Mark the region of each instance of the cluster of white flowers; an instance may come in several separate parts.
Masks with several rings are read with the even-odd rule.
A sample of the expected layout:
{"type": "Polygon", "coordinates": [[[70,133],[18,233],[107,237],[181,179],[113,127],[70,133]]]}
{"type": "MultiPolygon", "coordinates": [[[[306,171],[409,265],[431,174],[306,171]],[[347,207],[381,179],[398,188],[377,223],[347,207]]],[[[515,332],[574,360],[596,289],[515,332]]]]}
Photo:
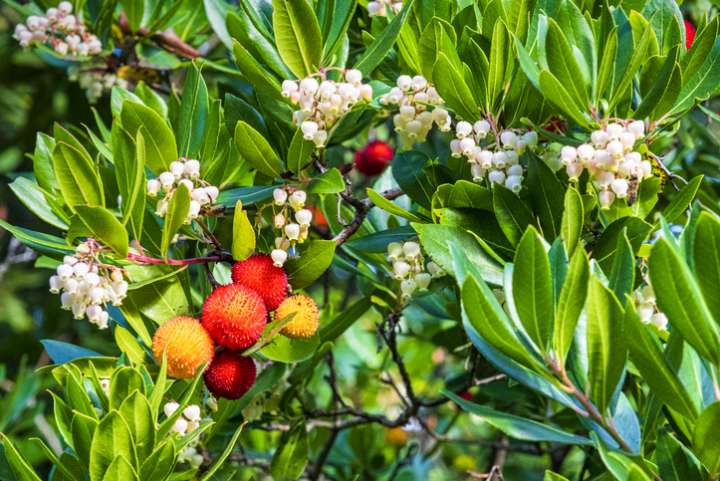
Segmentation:
{"type": "Polygon", "coordinates": [[[219,189],[215,186],[211,185],[200,178],[200,164],[198,160],[183,158],[171,163],[169,167],[169,171],[163,172],[155,179],[148,180],[147,189],[149,197],[156,197],[162,190],[164,197],[158,201],[156,208],[157,215],[163,218],[166,213],[171,199],[177,187],[183,184],[187,187],[191,198],[188,214],[185,220],[186,225],[190,223],[200,215],[203,208],[209,207],[218,199],[219,189]]]}
{"type": "Polygon", "coordinates": [[[643,160],[642,155],[634,149],[636,142],[645,136],[645,127],[642,120],[609,123],[604,129],[593,131],[591,135],[591,142],[583,144],[577,147],[565,146],[561,149],[561,160],[566,167],[569,178],[575,180],[579,178],[584,169],[588,170],[594,185],[599,192],[598,196],[601,207],[607,208],[614,202],[615,198],[627,198],[632,183],[636,183],[652,175],[652,164],[647,160],[643,160]]]}
{"type": "Polygon", "coordinates": [[[445,272],[435,262],[431,261],[426,263],[419,244],[413,241],[408,241],[403,243],[397,242],[393,242],[388,245],[387,252],[387,258],[392,264],[394,277],[400,281],[400,288],[403,301],[408,301],[414,292],[419,289],[427,289],[432,279],[444,276],[445,272]]]}
{"type": "Polygon", "coordinates": [[[312,212],[304,207],[308,196],[305,191],[294,189],[289,194],[287,188],[278,188],[273,191],[274,206],[281,209],[274,209],[273,226],[281,232],[275,240],[275,248],[271,253],[272,260],[277,267],[282,267],[288,258],[288,250],[297,244],[302,243],[307,239],[313,216],[312,212]]]}
{"type": "Polygon", "coordinates": [[[401,10],[403,6],[403,2],[400,0],[396,1],[388,0],[377,0],[368,2],[367,7],[368,12],[369,16],[379,16],[386,17],[389,10],[396,14],[401,10]]]}
{"type": "Polygon", "coordinates": [[[400,135],[400,141],[402,149],[410,149],[415,142],[423,142],[435,123],[443,133],[451,130],[451,119],[447,110],[441,107],[445,103],[437,91],[423,76],[419,75],[413,77],[402,75],[397,78],[396,85],[389,92],[379,98],[382,105],[397,106],[399,111],[393,118],[395,130],[400,135]]]}
{"type": "Polygon", "coordinates": [[[80,87],[84,89],[89,102],[93,105],[104,94],[111,91],[114,86],[128,88],[128,82],[124,79],[113,73],[106,71],[104,67],[99,67],[83,68],[73,65],[68,70],[68,76],[70,80],[78,83],[80,87]]]}
{"type": "Polygon", "coordinates": [[[521,132],[512,130],[505,130],[495,135],[492,142],[485,142],[492,133],[491,124],[483,119],[471,124],[465,121],[459,121],[455,128],[456,139],[450,142],[451,155],[455,157],[466,157],[471,166],[471,173],[475,182],[480,182],[487,178],[491,183],[501,184],[516,193],[522,189],[523,169],[519,162],[519,157],[528,149],[534,149],[538,143],[538,136],[536,132],[530,131],[521,132]]]}
{"type": "Polygon", "coordinates": [[[36,44],[46,44],[53,48],[55,52],[61,55],[86,56],[99,54],[102,49],[102,44],[96,36],[86,31],[84,23],[76,16],[72,14],[73,6],[69,1],[63,1],[55,8],[49,8],[43,16],[34,15],[29,16],[24,23],[18,24],[15,29],[14,38],[18,40],[21,46],[25,47],[36,44]]]}
{"type": "MultiPolygon", "coordinates": [[[[201,411],[198,405],[191,404],[187,406],[176,420],[172,427],[172,432],[176,433],[181,436],[183,436],[196,430],[200,427],[201,418],[201,411]]],[[[179,454],[178,461],[188,463],[195,468],[201,465],[203,461],[202,455],[196,449],[197,439],[184,448],[179,454]]],[[[172,401],[165,404],[163,408],[164,413],[168,417],[172,416],[179,408],[179,403],[172,401]]]]}
{"type": "Polygon", "coordinates": [[[58,293],[62,291],[61,298],[62,309],[71,310],[76,320],[87,317],[90,322],[97,325],[101,330],[108,327],[109,315],[104,306],[108,301],[118,307],[127,294],[128,285],[120,268],[99,263],[98,257],[101,247],[94,239],[89,239],[77,246],[75,254],[71,256],[65,256],[62,264],[57,267],[56,275],[51,276],[49,281],[51,293],[58,293]]]}
{"type": "Polygon", "coordinates": [[[651,285],[647,284],[636,290],[633,294],[633,300],[641,320],[643,323],[648,324],[653,323],[659,330],[666,330],[668,325],[668,317],[663,313],[658,311],[655,294],[651,285]]]}
{"type": "Polygon", "coordinates": [[[313,141],[318,148],[324,147],[329,137],[329,132],[336,123],[359,102],[372,100],[372,86],[362,83],[362,73],[354,68],[344,72],[345,83],[327,79],[326,70],[298,81],[294,80],[285,80],[282,84],[282,95],[290,99],[291,103],[300,107],[293,114],[293,120],[295,124],[299,125],[306,140],[313,141]]]}

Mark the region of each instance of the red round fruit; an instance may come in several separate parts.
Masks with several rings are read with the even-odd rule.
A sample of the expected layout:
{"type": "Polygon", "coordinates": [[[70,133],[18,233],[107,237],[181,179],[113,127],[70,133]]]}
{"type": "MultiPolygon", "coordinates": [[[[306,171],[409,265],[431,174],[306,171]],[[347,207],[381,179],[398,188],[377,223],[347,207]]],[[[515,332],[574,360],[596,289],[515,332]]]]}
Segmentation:
{"type": "Polygon", "coordinates": [[[262,299],[256,292],[249,288],[238,284],[231,284],[216,288],[206,299],[203,306],[202,324],[216,343],[221,346],[233,349],[244,349],[252,345],[260,338],[267,321],[267,310],[262,299]]]}
{"type": "Polygon", "coordinates": [[[696,35],[696,28],[693,23],[689,20],[685,18],[684,22],[686,41],[686,49],[690,49],[696,35]]]}
{"type": "Polygon", "coordinates": [[[275,310],[285,298],[289,287],[287,275],[283,268],[275,266],[271,257],[264,254],[256,254],[246,259],[235,263],[232,268],[232,279],[234,283],[244,286],[255,291],[263,300],[268,311],[275,310]]]}
{"type": "Polygon", "coordinates": [[[212,362],[204,374],[204,380],[207,387],[214,396],[229,399],[238,399],[244,395],[250,388],[254,384],[256,376],[256,365],[250,357],[244,357],[236,352],[226,350],[216,354],[212,362]]]}
{"type": "Polygon", "coordinates": [[[392,159],[394,154],[393,149],[386,143],[382,141],[376,140],[367,144],[363,149],[356,152],[355,159],[355,168],[364,175],[371,176],[377,175],[383,172],[392,159]]]}
{"type": "Polygon", "coordinates": [[[473,398],[472,394],[467,390],[466,390],[459,392],[459,396],[463,399],[467,401],[471,401],[473,398]]]}

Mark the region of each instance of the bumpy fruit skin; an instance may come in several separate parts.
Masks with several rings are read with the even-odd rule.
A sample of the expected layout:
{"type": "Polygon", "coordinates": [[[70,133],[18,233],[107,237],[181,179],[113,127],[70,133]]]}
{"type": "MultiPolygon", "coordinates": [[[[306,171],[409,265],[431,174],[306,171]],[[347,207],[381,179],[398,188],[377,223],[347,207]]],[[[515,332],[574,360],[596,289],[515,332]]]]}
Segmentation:
{"type": "Polygon", "coordinates": [[[233,351],[225,350],[216,354],[212,362],[204,374],[205,383],[211,393],[215,396],[230,399],[239,399],[248,391],[255,381],[256,375],[256,365],[250,357],[243,357],[238,353],[233,351]]]}
{"type": "Polygon", "coordinates": [[[201,364],[210,362],[213,358],[215,349],[211,337],[203,326],[196,319],[185,316],[180,316],[168,320],[157,329],[153,338],[152,348],[154,356],[159,365],[162,361],[164,352],[166,357],[167,372],[172,378],[186,379],[193,378],[201,364]]]}
{"type": "Polygon", "coordinates": [[[397,447],[401,447],[407,443],[409,436],[407,432],[400,427],[394,427],[392,428],[386,428],[385,437],[388,442],[393,445],[397,447]]]}
{"type": "Polygon", "coordinates": [[[355,157],[355,166],[358,171],[367,176],[372,176],[377,175],[383,172],[392,159],[394,154],[393,149],[387,143],[377,140],[369,143],[361,150],[357,151],[355,157]]]}
{"type": "Polygon", "coordinates": [[[693,23],[689,20],[685,18],[684,22],[686,37],[686,49],[690,49],[696,35],[696,28],[693,23]]]}
{"type": "Polygon", "coordinates": [[[244,349],[252,345],[260,338],[267,321],[267,310],[263,301],[259,295],[250,288],[237,284],[231,284],[216,288],[207,298],[203,306],[202,324],[207,330],[211,337],[218,345],[232,349],[244,349]]]}
{"type": "Polygon", "coordinates": [[[282,328],[281,333],[288,337],[298,339],[312,337],[317,331],[319,323],[319,313],[318,308],[314,300],[308,296],[304,295],[295,295],[284,300],[280,305],[275,312],[275,319],[282,319],[295,312],[294,317],[282,328]]]}
{"type": "Polygon", "coordinates": [[[274,266],[271,256],[263,254],[255,254],[247,259],[235,263],[232,268],[232,279],[234,283],[242,285],[255,291],[262,299],[265,303],[267,310],[271,311],[276,309],[286,296],[288,289],[288,282],[287,275],[283,268],[274,266]]]}

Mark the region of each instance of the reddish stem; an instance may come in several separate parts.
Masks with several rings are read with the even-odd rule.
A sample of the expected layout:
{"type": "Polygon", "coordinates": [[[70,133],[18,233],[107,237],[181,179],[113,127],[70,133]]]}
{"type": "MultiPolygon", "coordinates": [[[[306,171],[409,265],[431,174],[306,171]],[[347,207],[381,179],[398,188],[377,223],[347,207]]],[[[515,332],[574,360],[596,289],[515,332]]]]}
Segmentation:
{"type": "Polygon", "coordinates": [[[149,264],[176,265],[186,265],[213,262],[221,262],[228,259],[226,256],[218,255],[212,255],[208,256],[184,259],[161,259],[133,253],[128,253],[127,259],[140,263],[149,264]]]}

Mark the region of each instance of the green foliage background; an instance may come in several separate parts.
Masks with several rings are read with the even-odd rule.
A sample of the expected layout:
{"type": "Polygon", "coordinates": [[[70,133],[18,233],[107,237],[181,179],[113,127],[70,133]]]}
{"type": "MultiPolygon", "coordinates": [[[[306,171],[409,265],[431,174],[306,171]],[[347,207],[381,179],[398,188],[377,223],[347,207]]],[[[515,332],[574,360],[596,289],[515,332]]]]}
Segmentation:
{"type": "MultiPolygon", "coordinates": [[[[435,294],[414,302],[405,312],[406,322],[413,327],[398,343],[415,389],[429,398],[443,391],[458,404],[444,404],[424,420],[456,441],[446,442],[412,432],[405,443],[393,443],[399,432],[381,424],[366,424],[340,432],[327,461],[332,479],[460,480],[470,472],[487,472],[499,450],[509,446],[503,468],[504,479],[540,480],[548,468],[571,479],[613,479],[587,437],[566,439],[564,432],[547,434],[543,427],[495,417],[500,412],[544,423],[546,413],[558,404],[508,379],[473,349],[459,321],[462,302],[473,306],[482,304],[487,274],[470,271],[455,274],[462,289],[461,300],[454,297],[452,280],[442,281],[435,294]],[[472,389],[473,405],[455,395],[468,386],[468,372],[476,378],[491,380],[472,389]],[[539,443],[531,439],[507,440],[508,424],[528,433],[538,428],[539,443]]],[[[29,437],[41,437],[54,448],[62,442],[53,424],[52,399],[45,389],[57,386],[49,369],[38,369],[51,363],[42,340],[51,339],[78,345],[106,356],[122,355],[112,331],[99,331],[85,321],[74,321],[47,290],[48,269],[37,269],[30,255],[4,231],[0,231],[0,429],[12,439],[22,454],[42,475],[59,479],[43,451],[29,437]]],[[[0,6],[0,219],[44,233],[52,231],[20,204],[7,185],[19,175],[32,170],[32,162],[24,155],[35,148],[36,132],[52,133],[55,121],[67,125],[95,125],[96,115],[109,125],[112,115],[109,97],[91,107],[78,85],[68,81],[64,70],[40,59],[36,53],[19,49],[11,36],[12,28],[22,17],[8,5],[0,6]]],[[[383,320],[379,310],[361,310],[376,287],[362,275],[337,260],[325,276],[307,290],[326,307],[323,322],[355,308],[363,314],[332,348],[338,384],[345,396],[368,411],[390,414],[401,404],[391,388],[378,380],[389,374],[399,376],[386,351],[380,350],[375,325],[383,320]]],[[[718,87],[702,105],[668,124],[666,167],[687,180],[703,175],[696,199],[716,213],[720,191],[720,128],[718,87]]],[[[234,66],[220,46],[202,72],[213,97],[224,100],[226,120],[244,119],[250,85],[262,91],[262,79],[233,76],[234,66]]],[[[294,460],[278,455],[278,448],[308,441],[311,460],[320,456],[329,432],[315,429],[307,441],[291,428],[289,434],[251,429],[241,432],[239,441],[253,458],[286,466],[294,460]]],[[[176,29],[197,46],[214,32],[221,33],[205,9],[224,2],[183,2],[176,29]]],[[[356,61],[361,45],[382,34],[384,24],[365,29],[367,18],[354,18],[350,28],[351,55],[356,61]]],[[[394,50],[389,61],[373,58],[360,65],[386,79],[394,79],[409,56],[398,61],[394,50]]],[[[526,245],[545,251],[533,229],[521,237],[522,228],[512,246],[503,237],[498,250],[506,261],[526,245]]],[[[366,140],[348,127],[346,144],[328,153],[329,164],[339,166],[366,140]]],[[[717,14],[712,4],[690,2],[678,6],[685,17],[700,25],[717,14]]],[[[323,378],[331,373],[319,369],[304,387],[320,405],[333,397],[323,378]]],[[[262,420],[261,413],[276,412],[285,400],[270,389],[250,410],[249,418],[262,420]]],[[[251,479],[257,471],[228,462],[212,479],[251,479]]],[[[232,440],[239,423],[221,425],[209,449],[217,454],[232,440]]],[[[560,410],[553,420],[554,426],[584,437],[572,412],[560,410]]],[[[236,63],[262,54],[262,47],[235,44],[233,50],[236,63]]],[[[380,192],[391,185],[387,175],[372,186],[360,176],[352,177],[359,193],[369,186],[380,192]]],[[[285,142],[271,147],[284,151],[292,138],[278,121],[270,135],[285,142]]],[[[186,68],[197,74],[190,64],[163,57],[156,60],[179,71],[178,86],[186,68]]],[[[448,155],[439,134],[428,143],[428,154],[448,155]]],[[[677,194],[667,184],[657,210],[665,212],[677,194]]],[[[222,178],[228,184],[245,185],[248,170],[240,170],[222,178]]],[[[416,228],[427,250],[437,231],[422,226],[416,228]]],[[[396,227],[379,208],[370,217],[378,226],[396,227]]],[[[628,473],[624,479],[647,479],[640,469],[618,461],[628,473]]],[[[562,112],[580,125],[591,121],[570,107],[562,112]]],[[[637,405],[648,400],[642,386],[632,384],[627,390],[637,390],[637,405]]],[[[231,224],[218,227],[218,235],[224,242],[231,238],[231,224]]],[[[607,289],[591,284],[592,296],[609,298],[607,289]]],[[[501,309],[488,307],[499,323],[509,323],[501,309]]],[[[256,176],[256,184],[274,177],[272,167],[256,176]]],[[[482,105],[500,104],[499,96],[472,100],[482,105]]],[[[7,462],[0,462],[0,479],[10,474],[7,462]]],[[[380,125],[381,136],[391,136],[392,124],[380,125]]],[[[462,97],[450,106],[462,116],[462,97]]],[[[469,252],[444,252],[452,260],[469,252]]],[[[377,252],[361,253],[370,261],[378,259],[377,252]]],[[[483,319],[474,320],[472,314],[467,323],[486,326],[483,319]]],[[[624,358],[610,361],[618,368],[624,365],[624,358]]],[[[642,374],[642,359],[632,359],[642,374]]],[[[610,404],[611,391],[599,404],[610,404]]],[[[517,117],[538,113],[519,110],[517,117]]],[[[401,36],[398,49],[402,57],[404,40],[401,36]]],[[[613,333],[614,325],[597,329],[613,333]]],[[[689,428],[682,425],[677,431],[688,434],[689,428]]],[[[489,341],[494,333],[479,332],[489,341]]],[[[288,65],[294,73],[303,65],[288,65]]],[[[270,106],[264,115],[277,115],[270,106]]],[[[684,216],[685,204],[675,220],[684,216]]],[[[710,477],[679,478],[688,481],[710,477]]],[[[648,451],[659,449],[654,441],[648,451]]],[[[641,2],[622,2],[629,7],[641,2]]],[[[632,238],[631,225],[625,233],[632,238]]],[[[611,301],[594,301],[607,306],[611,301]]]]}

